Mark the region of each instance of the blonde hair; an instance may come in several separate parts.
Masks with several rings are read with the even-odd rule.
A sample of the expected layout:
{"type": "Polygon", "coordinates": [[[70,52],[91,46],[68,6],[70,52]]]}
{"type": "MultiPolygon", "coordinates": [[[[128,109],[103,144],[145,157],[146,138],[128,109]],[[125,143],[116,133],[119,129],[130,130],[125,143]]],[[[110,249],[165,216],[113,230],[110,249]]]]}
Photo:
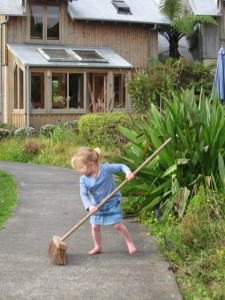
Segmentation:
{"type": "Polygon", "coordinates": [[[90,162],[94,162],[97,166],[98,165],[102,157],[102,156],[100,148],[96,148],[94,149],[87,147],[83,147],[78,150],[78,151],[73,157],[71,161],[71,164],[74,169],[76,169],[76,162],[79,161],[86,165],[90,162]]]}

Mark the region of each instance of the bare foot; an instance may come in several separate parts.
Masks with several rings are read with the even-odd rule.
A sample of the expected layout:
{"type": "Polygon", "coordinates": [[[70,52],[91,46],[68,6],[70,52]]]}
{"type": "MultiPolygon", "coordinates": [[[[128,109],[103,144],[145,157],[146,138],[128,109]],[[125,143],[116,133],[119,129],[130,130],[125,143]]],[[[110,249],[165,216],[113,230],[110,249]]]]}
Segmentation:
{"type": "Polygon", "coordinates": [[[94,255],[98,253],[101,253],[101,248],[95,248],[88,252],[89,255],[94,255]]]}
{"type": "Polygon", "coordinates": [[[137,250],[134,245],[135,244],[132,244],[128,245],[128,250],[130,255],[134,254],[137,250]]]}

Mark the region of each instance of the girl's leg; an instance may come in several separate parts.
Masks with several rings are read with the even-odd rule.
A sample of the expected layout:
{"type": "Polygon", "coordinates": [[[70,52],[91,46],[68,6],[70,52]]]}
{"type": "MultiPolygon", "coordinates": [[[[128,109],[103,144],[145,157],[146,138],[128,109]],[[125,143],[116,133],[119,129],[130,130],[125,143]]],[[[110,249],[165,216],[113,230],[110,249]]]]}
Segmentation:
{"type": "Polygon", "coordinates": [[[132,254],[136,252],[138,250],[135,247],[130,235],[126,226],[122,223],[115,223],[117,224],[113,224],[113,227],[117,229],[124,239],[128,247],[129,254],[132,254]]]}
{"type": "Polygon", "coordinates": [[[92,250],[88,252],[89,255],[93,255],[101,252],[101,234],[100,225],[93,224],[91,225],[92,227],[92,235],[94,242],[94,246],[95,246],[92,250]]]}

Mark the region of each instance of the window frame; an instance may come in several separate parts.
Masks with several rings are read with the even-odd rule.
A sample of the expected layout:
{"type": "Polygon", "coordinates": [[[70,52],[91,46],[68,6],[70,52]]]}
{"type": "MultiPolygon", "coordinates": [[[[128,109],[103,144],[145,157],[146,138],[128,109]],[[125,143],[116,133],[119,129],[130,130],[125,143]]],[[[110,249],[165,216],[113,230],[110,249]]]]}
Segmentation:
{"type": "Polygon", "coordinates": [[[86,84],[86,72],[71,72],[68,70],[53,70],[55,71],[51,71],[51,75],[49,76],[50,80],[50,86],[51,86],[49,98],[50,98],[49,102],[50,107],[50,111],[56,113],[54,112],[65,113],[72,113],[70,112],[76,113],[85,112],[86,110],[85,88],[86,84]],[[53,107],[52,102],[52,79],[54,75],[55,74],[66,74],[66,107],[60,108],[53,107]],[[77,74],[82,75],[83,79],[82,80],[82,89],[80,86],[79,89],[81,89],[80,94],[81,92],[83,99],[82,97],[83,107],[81,108],[69,107],[69,98],[70,100],[69,91],[69,78],[70,74],[77,74]]]}
{"type": "Polygon", "coordinates": [[[35,70],[37,71],[31,71],[30,74],[30,109],[32,112],[36,111],[40,112],[41,110],[42,112],[46,111],[46,72],[44,71],[39,71],[35,70]],[[38,107],[32,107],[32,83],[32,76],[38,76],[41,75],[40,78],[41,78],[43,82],[41,82],[41,86],[43,85],[42,89],[41,89],[43,97],[44,97],[43,101],[44,105],[44,108],[38,107]]]}
{"type": "Polygon", "coordinates": [[[22,114],[25,110],[25,73],[23,69],[17,64],[16,64],[13,70],[13,112],[22,112],[22,114]]]}
{"type": "Polygon", "coordinates": [[[62,5],[49,3],[44,4],[36,2],[32,2],[29,4],[28,15],[28,23],[27,38],[28,42],[33,43],[53,44],[61,44],[62,42],[62,24],[61,20],[63,19],[62,16],[62,5]],[[59,39],[48,39],[47,36],[47,19],[48,21],[47,14],[47,7],[58,7],[59,9],[59,39]],[[42,20],[43,22],[43,35],[42,39],[34,38],[31,37],[31,6],[39,6],[43,8],[42,20]]]}
{"type": "Polygon", "coordinates": [[[126,85],[127,75],[124,73],[113,73],[113,95],[115,94],[115,77],[119,77],[118,88],[118,95],[119,103],[124,103],[124,106],[122,107],[115,106],[115,100],[114,95],[113,98],[113,110],[116,111],[123,111],[127,110],[127,83],[126,85]]]}

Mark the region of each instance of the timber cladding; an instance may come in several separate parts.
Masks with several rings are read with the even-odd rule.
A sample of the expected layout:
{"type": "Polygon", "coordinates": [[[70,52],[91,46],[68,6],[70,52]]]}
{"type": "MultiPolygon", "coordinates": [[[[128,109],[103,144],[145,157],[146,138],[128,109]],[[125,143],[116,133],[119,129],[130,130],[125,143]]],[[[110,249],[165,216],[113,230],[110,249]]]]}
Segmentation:
{"type": "Polygon", "coordinates": [[[149,31],[148,27],[138,24],[115,23],[109,22],[93,22],[77,21],[73,22],[68,20],[68,26],[65,26],[65,37],[69,40],[64,40],[66,45],[83,46],[109,47],[129,62],[136,68],[142,68],[147,66],[148,58],[149,56],[157,58],[158,52],[158,33],[155,31],[149,31]],[[150,45],[150,49],[148,49],[148,44],[150,45]],[[147,41],[150,37],[150,42],[147,41]]]}
{"type": "MultiPolygon", "coordinates": [[[[79,20],[75,21],[74,22],[64,10],[64,13],[61,24],[61,37],[59,45],[72,46],[97,47],[108,47],[117,53],[134,66],[134,68],[146,68],[148,63],[148,58],[158,58],[158,35],[157,31],[152,30],[146,25],[134,23],[130,24],[129,23],[85,21],[79,20]]],[[[28,17],[24,18],[11,18],[8,26],[7,43],[14,44],[33,43],[29,40],[28,27],[26,25],[29,21],[28,17]]]]}
{"type": "Polygon", "coordinates": [[[64,124],[65,122],[77,120],[80,118],[80,115],[76,114],[36,114],[30,116],[30,126],[38,130],[40,129],[42,125],[49,124],[56,124],[58,121],[60,124],[64,124]]]}

